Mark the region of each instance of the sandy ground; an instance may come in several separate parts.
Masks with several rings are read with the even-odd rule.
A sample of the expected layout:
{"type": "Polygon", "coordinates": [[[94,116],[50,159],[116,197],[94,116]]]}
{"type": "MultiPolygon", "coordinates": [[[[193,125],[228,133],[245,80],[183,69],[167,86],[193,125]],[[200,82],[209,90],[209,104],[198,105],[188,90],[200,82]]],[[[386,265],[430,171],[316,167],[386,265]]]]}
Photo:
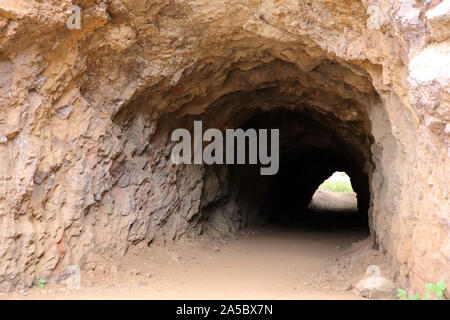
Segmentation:
{"type": "Polygon", "coordinates": [[[153,245],[147,248],[134,248],[124,256],[116,257],[99,257],[97,262],[91,263],[81,270],[82,288],[78,290],[68,290],[64,280],[58,284],[48,284],[43,289],[37,287],[12,293],[0,294],[0,299],[361,299],[351,285],[361,278],[367,266],[374,263],[381,265],[386,261],[378,253],[370,249],[370,240],[364,241],[352,246],[352,243],[368,237],[367,229],[361,228],[361,221],[347,214],[339,215],[311,213],[306,215],[298,221],[284,225],[273,225],[241,234],[235,239],[220,243],[204,238],[183,241],[163,246],[153,245]]]}
{"type": "Polygon", "coordinates": [[[314,273],[324,268],[331,259],[337,258],[340,252],[350,247],[352,242],[361,238],[362,234],[336,234],[332,237],[314,232],[309,233],[270,229],[261,231],[252,236],[242,236],[237,240],[232,240],[229,244],[201,243],[185,243],[163,247],[152,247],[142,253],[130,253],[123,257],[115,257],[109,261],[102,261],[97,263],[94,270],[82,271],[82,289],[69,291],[64,284],[50,285],[43,289],[35,288],[19,293],[3,294],[0,298],[7,299],[360,299],[355,293],[346,290],[348,286],[344,285],[339,288],[333,287],[325,278],[316,283],[314,273]]]}

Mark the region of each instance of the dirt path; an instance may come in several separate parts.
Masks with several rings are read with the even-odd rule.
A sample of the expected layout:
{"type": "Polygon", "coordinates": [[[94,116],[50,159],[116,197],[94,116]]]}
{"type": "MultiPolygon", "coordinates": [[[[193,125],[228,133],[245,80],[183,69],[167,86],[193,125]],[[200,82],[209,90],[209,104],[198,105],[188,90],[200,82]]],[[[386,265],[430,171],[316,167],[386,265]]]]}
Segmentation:
{"type": "Polygon", "coordinates": [[[357,213],[358,210],[357,205],[357,197],[356,193],[336,193],[328,192],[317,190],[313,196],[311,202],[308,207],[313,210],[332,211],[339,211],[351,213],[357,213]]]}
{"type": "Polygon", "coordinates": [[[130,252],[124,257],[119,257],[89,265],[90,271],[82,270],[82,290],[67,291],[65,284],[51,285],[43,289],[33,288],[21,293],[2,294],[0,298],[5,299],[361,299],[354,292],[346,290],[344,283],[340,289],[332,285],[327,280],[317,276],[317,272],[322,269],[331,261],[337,260],[339,255],[355,241],[362,239],[368,234],[349,225],[345,228],[338,228],[334,222],[330,222],[328,228],[318,225],[316,220],[314,224],[319,230],[303,225],[303,229],[292,225],[290,229],[275,227],[263,229],[250,236],[242,236],[225,244],[213,243],[205,239],[162,247],[153,246],[143,251],[130,252]]]}

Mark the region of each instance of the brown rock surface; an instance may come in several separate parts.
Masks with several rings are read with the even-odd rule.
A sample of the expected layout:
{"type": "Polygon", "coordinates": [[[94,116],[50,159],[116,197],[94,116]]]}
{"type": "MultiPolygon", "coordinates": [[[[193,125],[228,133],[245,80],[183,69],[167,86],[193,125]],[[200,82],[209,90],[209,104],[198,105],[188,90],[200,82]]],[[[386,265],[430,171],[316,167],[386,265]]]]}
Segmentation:
{"type": "MultiPolygon", "coordinates": [[[[46,1],[0,0],[0,290],[29,286],[37,280],[63,273],[70,264],[84,266],[98,253],[120,253],[140,242],[164,241],[201,233],[216,220],[227,233],[259,219],[265,202],[254,195],[270,193],[269,182],[261,178],[256,188],[245,184],[256,172],[217,166],[174,166],[170,160],[170,130],[182,126],[190,128],[195,114],[210,127],[227,128],[251,123],[286,126],[291,134],[280,142],[286,154],[322,155],[310,150],[326,150],[345,160],[345,168],[351,177],[361,206],[369,207],[371,229],[379,247],[399,266],[403,283],[421,292],[425,282],[450,281],[450,208],[449,204],[450,96],[450,51],[447,1],[380,0],[310,1],[278,0],[268,1],[196,0],[86,1],[50,0],[46,1]],[[74,3],[82,8],[82,30],[67,30],[68,7],[74,3]],[[301,126],[297,114],[308,118],[301,126]]],[[[334,168],[330,165],[314,176],[304,178],[305,201],[334,168]]]]}

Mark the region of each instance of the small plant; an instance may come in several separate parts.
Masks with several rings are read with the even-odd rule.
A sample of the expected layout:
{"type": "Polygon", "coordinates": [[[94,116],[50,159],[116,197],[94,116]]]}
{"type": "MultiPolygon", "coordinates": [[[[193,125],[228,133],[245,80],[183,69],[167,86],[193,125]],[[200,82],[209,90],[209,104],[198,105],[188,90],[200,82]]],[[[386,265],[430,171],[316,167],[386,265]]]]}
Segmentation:
{"type": "MultiPolygon", "coordinates": [[[[415,294],[412,296],[408,296],[407,292],[403,289],[397,289],[398,294],[396,295],[398,296],[400,300],[421,300],[420,296],[419,294],[415,294]]],[[[428,299],[426,295],[428,295],[428,293],[425,293],[423,297],[422,296],[422,300],[426,300],[428,299]]]]}
{"type": "Polygon", "coordinates": [[[37,286],[40,288],[44,288],[45,286],[46,281],[47,280],[41,279],[37,282],[37,286]]]}
{"type": "Polygon", "coordinates": [[[434,294],[436,300],[441,300],[443,296],[446,286],[445,282],[442,280],[436,284],[431,284],[433,283],[426,284],[426,286],[427,290],[434,294]]]}
{"type": "Polygon", "coordinates": [[[397,295],[400,299],[401,300],[430,300],[434,295],[434,300],[441,300],[443,296],[443,294],[446,288],[446,283],[442,280],[435,284],[430,283],[426,284],[427,291],[421,298],[419,294],[415,294],[411,296],[408,296],[407,292],[405,290],[401,289],[397,289],[398,295],[397,295]]]}

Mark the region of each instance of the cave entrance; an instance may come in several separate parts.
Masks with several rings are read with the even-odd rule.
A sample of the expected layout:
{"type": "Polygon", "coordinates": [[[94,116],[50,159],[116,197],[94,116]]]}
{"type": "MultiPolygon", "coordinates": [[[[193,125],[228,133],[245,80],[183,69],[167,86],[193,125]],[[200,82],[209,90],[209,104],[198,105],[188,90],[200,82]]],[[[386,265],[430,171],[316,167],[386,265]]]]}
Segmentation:
{"type": "MultiPolygon", "coordinates": [[[[306,226],[308,216],[319,217],[309,214],[308,206],[319,185],[336,171],[345,172],[351,177],[352,186],[357,196],[358,214],[351,217],[360,220],[366,231],[372,224],[370,187],[375,171],[375,159],[371,153],[375,142],[371,120],[381,117],[383,103],[372,85],[370,75],[359,68],[329,60],[318,62],[316,67],[306,72],[294,64],[275,58],[259,66],[234,67],[218,85],[199,88],[197,79],[209,79],[216,74],[212,64],[195,66],[185,71],[177,83],[177,87],[155,96],[156,87],[138,95],[128,108],[123,108],[114,119],[121,136],[134,139],[125,159],[133,157],[133,152],[150,159],[147,167],[135,169],[133,163],[128,170],[149,171],[148,187],[137,187],[139,192],[134,197],[142,214],[131,224],[129,242],[164,240],[209,233],[215,237],[224,238],[249,227],[303,219],[306,226]],[[197,121],[202,123],[202,133],[214,128],[220,131],[220,136],[225,137],[228,129],[279,130],[279,161],[277,174],[270,176],[261,175],[262,164],[245,164],[209,163],[193,160],[179,164],[172,161],[172,152],[179,143],[171,138],[174,131],[181,129],[191,137],[193,155],[197,147],[204,151],[211,143],[206,138],[195,146],[195,125],[197,121]],[[142,130],[151,137],[147,149],[137,137],[142,130]],[[167,106],[164,110],[154,105],[156,100],[167,106]]],[[[334,217],[327,220],[332,226],[334,217]]],[[[122,187],[128,187],[125,179],[122,187]]]]}
{"type": "MultiPolygon", "coordinates": [[[[130,225],[127,240],[134,244],[173,240],[185,237],[211,245],[230,244],[214,252],[219,256],[216,266],[220,271],[227,264],[237,284],[242,285],[242,274],[247,273],[249,279],[267,282],[268,271],[278,268],[280,276],[288,274],[307,276],[312,270],[318,270],[325,259],[336,257],[339,248],[346,248],[356,241],[366,239],[373,230],[369,230],[372,200],[370,187],[375,171],[372,152],[374,142],[371,112],[382,111],[377,95],[364,76],[359,76],[349,85],[325,76],[326,70],[318,77],[319,68],[303,74],[291,64],[275,61],[265,66],[248,70],[230,72],[220,87],[207,90],[187,92],[201,75],[185,73],[178,83],[184,84],[184,92],[171,91],[160,97],[164,101],[176,94],[173,108],[162,113],[151,113],[145,98],[152,94],[143,95],[131,108],[116,116],[120,134],[133,140],[122,159],[125,164],[135,155],[150,159],[147,166],[136,168],[132,165],[129,172],[140,172],[141,168],[149,173],[149,180],[133,190],[132,204],[140,214],[130,225]],[[279,130],[279,153],[278,172],[274,175],[261,175],[262,163],[252,164],[195,161],[195,150],[200,149],[205,151],[212,141],[204,138],[196,143],[196,124],[201,122],[203,134],[212,129],[220,130],[218,136],[225,137],[228,129],[279,130]],[[358,212],[351,214],[336,212],[318,212],[308,207],[318,187],[336,171],[348,173],[356,195],[358,212]],[[189,161],[176,164],[171,154],[180,141],[174,141],[171,134],[179,129],[188,135],[192,153],[189,161]],[[141,131],[150,133],[151,137],[147,149],[138,138],[141,131]],[[255,270],[264,270],[259,277],[255,275],[255,270]],[[255,231],[255,237],[244,236],[255,231]],[[367,87],[361,87],[360,83],[367,83],[367,87]]],[[[326,67],[349,72],[333,63],[327,63],[326,67]]],[[[268,281],[276,285],[280,277],[276,276],[268,281]]],[[[128,181],[119,180],[122,187],[127,187],[128,181]]],[[[230,285],[227,278],[220,285],[230,285]]],[[[125,197],[123,206],[129,205],[125,197]]],[[[206,273],[202,262],[202,274],[206,273]]],[[[116,204],[122,199],[115,197],[116,204]]]]}
{"type": "MultiPolygon", "coordinates": [[[[246,129],[279,129],[279,172],[271,176],[260,175],[261,165],[222,165],[204,166],[205,174],[205,185],[203,189],[203,217],[207,223],[207,232],[217,237],[234,233],[243,228],[254,226],[296,226],[297,230],[305,229],[322,231],[333,230],[338,232],[359,231],[362,238],[369,236],[368,210],[370,205],[369,178],[366,161],[370,158],[370,149],[363,143],[358,143],[358,137],[363,141],[369,141],[366,136],[356,137],[353,123],[340,123],[336,128],[337,119],[328,119],[315,114],[313,110],[308,112],[280,108],[272,110],[256,112],[250,115],[238,127],[246,129]],[[349,210],[323,210],[309,206],[319,186],[335,172],[347,172],[352,181],[350,189],[353,193],[338,195],[332,193],[324,205],[334,207],[329,201],[354,202],[349,210]]],[[[206,115],[203,120],[209,120],[206,115]]]]}

